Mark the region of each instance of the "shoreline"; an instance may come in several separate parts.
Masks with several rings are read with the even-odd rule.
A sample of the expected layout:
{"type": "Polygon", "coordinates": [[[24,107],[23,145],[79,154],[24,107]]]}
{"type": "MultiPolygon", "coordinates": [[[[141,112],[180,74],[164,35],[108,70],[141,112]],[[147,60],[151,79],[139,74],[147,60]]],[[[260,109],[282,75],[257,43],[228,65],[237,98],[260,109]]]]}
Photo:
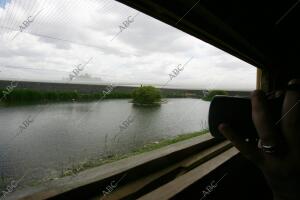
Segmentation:
{"type": "MultiPolygon", "coordinates": [[[[128,153],[121,154],[115,153],[117,154],[108,154],[100,158],[96,159],[92,159],[75,165],[71,168],[67,168],[62,171],[61,174],[57,174],[53,176],[44,177],[43,179],[39,180],[34,180],[26,182],[20,187],[25,187],[29,186],[32,187],[55,180],[66,177],[71,176],[76,176],[77,174],[86,170],[117,161],[133,156],[148,152],[150,152],[167,146],[173,144],[186,140],[202,135],[210,133],[207,129],[196,132],[182,134],[172,137],[149,143],[141,147],[134,149],[128,153]]],[[[3,178],[1,183],[0,179],[0,186],[6,185],[6,181],[2,181],[7,178],[8,181],[13,180],[9,177],[3,178]]]]}

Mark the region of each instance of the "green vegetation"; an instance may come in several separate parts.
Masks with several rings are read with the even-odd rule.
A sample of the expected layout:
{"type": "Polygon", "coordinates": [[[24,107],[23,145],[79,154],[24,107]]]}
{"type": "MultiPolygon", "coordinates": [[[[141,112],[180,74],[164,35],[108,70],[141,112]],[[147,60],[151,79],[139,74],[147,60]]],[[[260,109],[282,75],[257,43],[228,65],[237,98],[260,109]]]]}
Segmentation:
{"type": "Polygon", "coordinates": [[[162,98],[189,98],[191,97],[187,95],[183,92],[181,91],[178,91],[174,92],[162,92],[162,98]]]}
{"type": "MultiPolygon", "coordinates": [[[[144,145],[143,147],[137,148],[132,151],[132,152],[125,154],[106,155],[106,156],[100,159],[94,159],[86,161],[76,165],[74,165],[70,168],[68,168],[62,169],[61,173],[59,177],[60,178],[62,178],[68,176],[76,176],[78,173],[88,169],[100,166],[105,164],[114,162],[123,159],[133,156],[148,152],[162,148],[166,146],[180,142],[189,139],[208,133],[208,130],[201,130],[203,131],[179,135],[172,138],[164,139],[160,140],[160,141],[144,145]]],[[[42,183],[56,179],[58,178],[54,175],[47,177],[46,176],[43,180],[37,181],[31,181],[31,182],[27,184],[31,186],[36,186],[42,183]]],[[[3,187],[7,185],[7,181],[3,176],[1,180],[0,178],[0,189],[3,185],[3,187]]]]}
{"type": "Polygon", "coordinates": [[[153,143],[146,145],[143,147],[134,151],[134,154],[138,154],[155,150],[169,145],[177,143],[181,141],[182,141],[208,133],[208,130],[203,130],[203,131],[186,134],[179,135],[173,138],[169,139],[164,139],[160,141],[157,143],[153,143]]]}
{"type": "MultiPolygon", "coordinates": [[[[6,95],[6,98],[3,98],[1,103],[10,104],[21,104],[34,103],[57,102],[80,101],[89,101],[98,100],[104,97],[104,96],[103,92],[88,94],[79,93],[75,91],[71,92],[59,92],[55,91],[53,92],[41,91],[37,91],[26,89],[15,89],[8,95],[6,95]]],[[[112,92],[108,94],[105,94],[105,98],[110,99],[114,99],[131,98],[131,93],[126,93],[112,92]]],[[[0,90],[0,97],[5,91],[5,89],[0,90]]]]}
{"type": "Polygon", "coordinates": [[[225,91],[221,90],[210,90],[212,91],[208,91],[207,95],[204,95],[202,98],[202,100],[206,101],[210,101],[212,100],[214,96],[219,95],[227,95],[229,94],[225,91]]]}
{"type": "Polygon", "coordinates": [[[154,143],[147,144],[140,148],[138,148],[127,154],[121,154],[109,155],[102,159],[98,160],[90,160],[68,169],[64,170],[62,174],[61,173],[61,177],[73,175],[90,168],[96,167],[105,164],[113,162],[133,156],[143,153],[152,151],[173,144],[189,139],[208,133],[208,130],[201,130],[203,131],[191,133],[179,135],[175,137],[167,139],[164,139],[154,143]]]}
{"type": "Polygon", "coordinates": [[[133,99],[133,103],[134,103],[137,105],[159,105],[161,101],[161,95],[160,90],[156,89],[155,87],[149,86],[141,86],[141,87],[134,90],[132,94],[133,99]]]}

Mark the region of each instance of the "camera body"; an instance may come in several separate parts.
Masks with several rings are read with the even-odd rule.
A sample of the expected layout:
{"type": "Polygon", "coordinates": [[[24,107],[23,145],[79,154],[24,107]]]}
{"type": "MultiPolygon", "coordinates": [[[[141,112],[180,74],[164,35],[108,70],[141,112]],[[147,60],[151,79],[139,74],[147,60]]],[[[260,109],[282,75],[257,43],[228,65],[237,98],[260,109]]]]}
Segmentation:
{"type": "MultiPolygon", "coordinates": [[[[209,125],[209,130],[213,137],[218,138],[224,138],[224,137],[217,128],[221,123],[225,123],[230,125],[233,129],[245,139],[256,140],[258,139],[258,135],[256,129],[252,120],[252,112],[251,99],[248,97],[243,97],[221,96],[215,96],[212,101],[210,105],[208,121],[209,125]]],[[[276,125],[275,122],[280,119],[281,113],[281,106],[283,102],[283,98],[275,98],[268,100],[269,102],[270,110],[272,111],[274,122],[274,126],[276,125]]]]}

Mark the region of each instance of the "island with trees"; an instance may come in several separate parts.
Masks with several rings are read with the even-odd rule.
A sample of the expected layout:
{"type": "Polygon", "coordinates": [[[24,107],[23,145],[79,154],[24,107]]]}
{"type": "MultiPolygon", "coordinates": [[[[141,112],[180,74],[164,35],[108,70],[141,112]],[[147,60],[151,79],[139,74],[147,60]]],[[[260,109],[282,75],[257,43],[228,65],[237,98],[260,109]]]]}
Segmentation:
{"type": "Polygon", "coordinates": [[[152,86],[141,86],[133,91],[132,95],[133,101],[132,101],[135,105],[142,106],[152,106],[159,105],[162,103],[161,98],[161,94],[160,90],[152,86]]]}
{"type": "Polygon", "coordinates": [[[228,92],[221,90],[211,90],[207,92],[206,92],[201,99],[205,101],[213,101],[211,100],[215,97],[213,96],[220,95],[226,95],[227,97],[228,93],[228,92]]]}

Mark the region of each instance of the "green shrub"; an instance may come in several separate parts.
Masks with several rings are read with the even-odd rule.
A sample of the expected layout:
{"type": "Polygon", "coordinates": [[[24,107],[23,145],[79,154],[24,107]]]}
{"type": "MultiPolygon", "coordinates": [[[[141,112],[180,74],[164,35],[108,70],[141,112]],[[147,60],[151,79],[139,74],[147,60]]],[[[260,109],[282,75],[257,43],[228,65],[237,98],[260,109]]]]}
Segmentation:
{"type": "Polygon", "coordinates": [[[144,86],[146,87],[141,86],[141,87],[134,90],[132,94],[133,100],[134,103],[141,104],[153,104],[157,103],[161,101],[161,95],[160,90],[157,89],[151,86],[144,86]]]}
{"type": "Polygon", "coordinates": [[[210,101],[212,100],[214,96],[219,95],[228,95],[228,92],[221,90],[209,90],[211,91],[207,91],[209,92],[201,98],[203,99],[201,100],[210,101]]]}

